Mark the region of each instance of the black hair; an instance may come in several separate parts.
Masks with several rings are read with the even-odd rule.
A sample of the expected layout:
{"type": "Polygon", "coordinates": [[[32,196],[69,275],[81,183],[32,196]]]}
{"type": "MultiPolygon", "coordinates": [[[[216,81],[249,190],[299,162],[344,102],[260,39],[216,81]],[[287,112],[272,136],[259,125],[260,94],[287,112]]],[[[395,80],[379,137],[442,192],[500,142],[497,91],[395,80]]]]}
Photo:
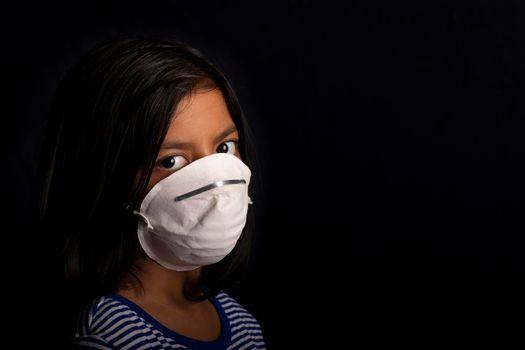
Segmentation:
{"type": "MultiPolygon", "coordinates": [[[[69,301],[77,307],[99,295],[115,292],[124,273],[133,274],[133,265],[138,253],[136,233],[137,218],[129,208],[138,208],[144,195],[160,148],[178,104],[187,95],[203,87],[220,89],[232,118],[239,132],[239,143],[241,158],[251,168],[254,152],[249,130],[237,97],[223,73],[197,50],[181,42],[166,39],[134,38],[114,40],[100,45],[90,51],[66,73],[58,88],[51,111],[41,158],[41,188],[38,212],[40,223],[37,241],[48,246],[45,252],[47,259],[54,260],[55,273],[63,274],[69,301]]],[[[246,226],[236,246],[226,258],[215,264],[203,268],[200,292],[190,297],[197,299],[206,297],[229,285],[239,277],[248,259],[253,225],[253,213],[250,209],[246,226]]],[[[253,198],[252,188],[255,182],[253,178],[249,191],[253,198]]]]}

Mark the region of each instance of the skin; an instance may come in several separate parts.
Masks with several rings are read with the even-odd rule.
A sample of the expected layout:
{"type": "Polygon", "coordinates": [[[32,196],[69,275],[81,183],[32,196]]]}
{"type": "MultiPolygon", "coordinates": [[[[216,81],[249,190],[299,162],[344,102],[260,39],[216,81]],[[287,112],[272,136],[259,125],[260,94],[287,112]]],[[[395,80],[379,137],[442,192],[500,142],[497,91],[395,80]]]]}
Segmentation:
{"type": "MultiPolygon", "coordinates": [[[[212,90],[198,90],[182,100],[178,107],[158,155],[156,165],[148,184],[148,192],[157,183],[179,169],[193,161],[217,152],[232,153],[240,158],[237,145],[239,137],[220,90],[216,89],[212,90]]],[[[198,340],[209,341],[217,339],[221,332],[220,318],[214,306],[209,300],[199,301],[189,301],[184,294],[184,288],[195,284],[201,274],[201,268],[191,271],[180,272],[166,269],[143,254],[136,263],[136,275],[142,283],[142,287],[129,283],[123,284],[118,293],[136,303],[164,326],[182,335],[198,340]]]]}

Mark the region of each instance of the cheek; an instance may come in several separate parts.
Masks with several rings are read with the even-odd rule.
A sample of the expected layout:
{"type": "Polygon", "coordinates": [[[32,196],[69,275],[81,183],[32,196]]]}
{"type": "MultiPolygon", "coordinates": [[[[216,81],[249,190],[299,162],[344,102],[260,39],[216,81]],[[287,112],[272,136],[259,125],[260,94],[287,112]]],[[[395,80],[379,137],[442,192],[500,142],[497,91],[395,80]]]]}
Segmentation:
{"type": "Polygon", "coordinates": [[[170,175],[170,174],[166,172],[166,173],[158,171],[154,171],[151,176],[146,190],[146,194],[150,192],[151,189],[159,182],[163,179],[170,175]]]}

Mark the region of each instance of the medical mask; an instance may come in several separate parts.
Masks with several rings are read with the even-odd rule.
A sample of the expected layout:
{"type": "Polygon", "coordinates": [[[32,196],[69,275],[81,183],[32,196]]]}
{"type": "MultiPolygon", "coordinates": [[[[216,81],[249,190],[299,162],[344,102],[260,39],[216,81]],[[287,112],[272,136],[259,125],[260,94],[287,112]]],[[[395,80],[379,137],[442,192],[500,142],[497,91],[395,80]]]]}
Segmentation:
{"type": "Polygon", "coordinates": [[[179,271],[187,271],[218,262],[232,251],[241,234],[246,222],[248,206],[251,202],[247,192],[251,174],[249,168],[236,156],[224,153],[217,153],[196,160],[157,183],[145,197],[140,207],[140,212],[134,212],[142,218],[138,224],[138,236],[141,246],[149,257],[168,269],[179,271]]]}

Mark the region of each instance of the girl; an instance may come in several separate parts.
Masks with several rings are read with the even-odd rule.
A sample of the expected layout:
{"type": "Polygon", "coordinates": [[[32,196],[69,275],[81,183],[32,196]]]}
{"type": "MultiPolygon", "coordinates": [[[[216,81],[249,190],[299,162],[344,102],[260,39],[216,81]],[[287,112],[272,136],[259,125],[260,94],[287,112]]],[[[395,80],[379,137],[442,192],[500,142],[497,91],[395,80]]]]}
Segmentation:
{"type": "Polygon", "coordinates": [[[235,94],[223,74],[196,50],[178,42],[144,39],[128,39],[109,42],[90,51],[66,76],[59,87],[52,111],[44,147],[43,178],[40,211],[43,243],[53,247],[55,256],[64,256],[64,260],[55,264],[58,269],[65,265],[67,291],[60,299],[74,315],[81,305],[88,304],[71,333],[72,342],[82,348],[115,349],[264,349],[265,345],[259,324],[249,312],[222,290],[236,279],[246,262],[250,245],[252,178],[250,167],[253,155],[247,125],[235,94]]]}

